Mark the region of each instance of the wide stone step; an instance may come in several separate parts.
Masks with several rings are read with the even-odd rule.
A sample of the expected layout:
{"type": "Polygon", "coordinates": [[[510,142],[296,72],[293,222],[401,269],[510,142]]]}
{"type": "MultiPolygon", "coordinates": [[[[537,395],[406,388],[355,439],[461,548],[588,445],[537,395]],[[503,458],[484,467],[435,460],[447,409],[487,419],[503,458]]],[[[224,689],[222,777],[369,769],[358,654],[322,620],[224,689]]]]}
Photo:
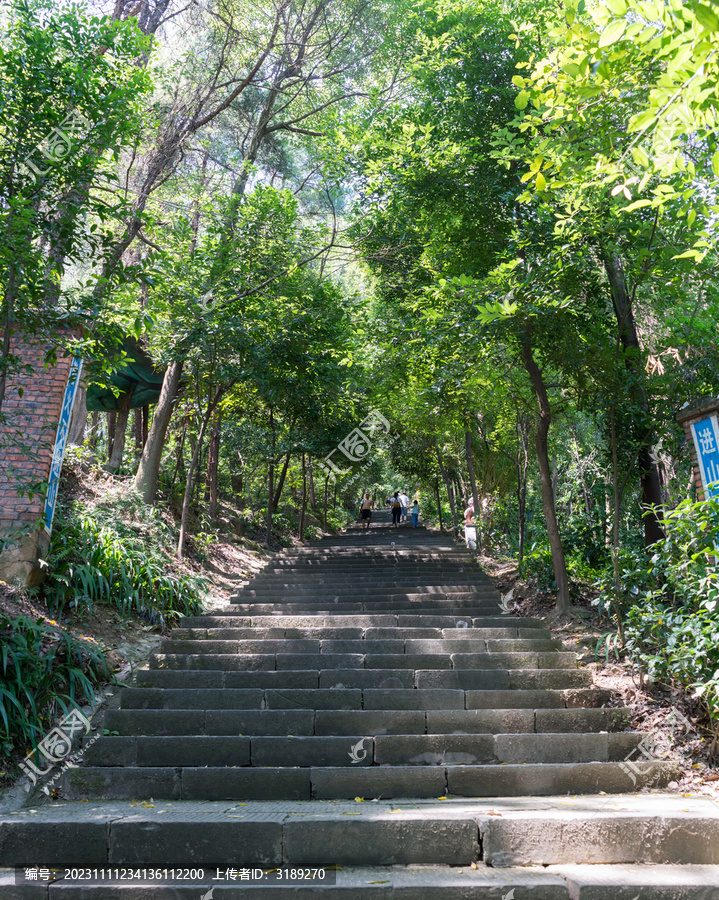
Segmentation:
{"type": "Polygon", "coordinates": [[[548,690],[524,691],[478,691],[371,689],[338,691],[331,690],[315,692],[299,689],[268,691],[256,699],[258,705],[238,708],[125,708],[106,711],[104,721],[106,730],[122,735],[168,735],[285,734],[290,735],[376,733],[411,733],[476,732],[477,724],[487,721],[486,714],[504,710],[533,711],[534,720],[540,723],[526,730],[549,731],[555,722],[572,721],[571,716],[560,717],[540,716],[538,710],[576,710],[587,715],[586,720],[579,716],[573,721],[590,723],[592,698],[600,692],[548,690]],[[422,714],[407,718],[405,712],[422,714]],[[388,721],[382,722],[379,712],[388,721]]]}
{"type": "Polygon", "coordinates": [[[564,687],[589,685],[592,681],[591,671],[576,668],[576,657],[572,654],[556,653],[488,653],[483,654],[455,653],[449,655],[404,653],[392,654],[289,654],[220,654],[187,653],[183,654],[152,654],[149,666],[153,669],[251,671],[272,670],[315,671],[326,669],[455,669],[505,670],[511,673],[517,687],[520,681],[527,686],[564,687]]]}
{"type": "MultiPolygon", "coordinates": [[[[351,687],[347,685],[339,691],[336,684],[326,688],[241,689],[233,688],[173,689],[151,688],[124,688],[121,695],[121,709],[126,710],[164,710],[329,709],[343,710],[352,709],[472,709],[477,697],[484,691],[429,687],[418,688],[402,685],[398,687],[351,687]]],[[[374,680],[380,684],[386,683],[397,676],[384,676],[374,680]]],[[[320,676],[320,683],[332,681],[320,676]]]]}
{"type": "Polygon", "coordinates": [[[66,770],[62,780],[63,795],[70,800],[86,799],[91,796],[98,799],[169,800],[288,800],[371,798],[427,798],[445,795],[470,797],[550,795],[566,792],[585,793],[613,792],[639,788],[646,784],[663,786],[678,775],[679,767],[675,762],[648,761],[631,774],[624,762],[592,762],[461,765],[417,765],[282,767],[89,767],[66,770]]]}
{"type": "Polygon", "coordinates": [[[500,612],[499,604],[492,604],[484,606],[473,603],[467,606],[461,603],[444,601],[425,604],[408,602],[401,604],[364,603],[310,604],[303,603],[293,604],[261,603],[232,604],[233,615],[259,616],[273,614],[283,614],[289,616],[335,616],[345,613],[355,614],[368,613],[378,615],[424,614],[431,615],[441,615],[465,620],[484,617],[499,618],[500,612]]]}
{"type": "Polygon", "coordinates": [[[448,598],[460,600],[474,599],[479,604],[499,601],[501,595],[495,590],[481,589],[462,586],[450,591],[444,587],[426,588],[409,584],[391,588],[377,582],[370,588],[360,590],[351,585],[328,588],[310,586],[305,590],[300,590],[291,586],[274,587],[270,586],[237,591],[230,596],[231,603],[244,602],[276,602],[280,604],[323,601],[328,603],[341,602],[350,602],[355,597],[357,602],[383,601],[392,603],[413,602],[434,602],[448,598]]]}
{"type": "Polygon", "coordinates": [[[319,736],[155,737],[107,737],[89,747],[82,771],[98,768],[177,767],[278,767],[283,768],[378,766],[424,766],[523,763],[571,763],[621,761],[632,755],[643,736],[636,733],[574,733],[568,742],[566,733],[446,734],[319,736]]]}
{"type": "MultiPolygon", "coordinates": [[[[537,680],[530,670],[473,669],[469,670],[392,668],[356,669],[332,669],[235,671],[231,670],[152,669],[139,671],[136,675],[137,687],[172,689],[252,689],[369,688],[391,688],[395,689],[434,688],[474,691],[523,691],[515,685],[537,680]]],[[[576,676],[573,670],[571,675],[562,679],[583,685],[587,682],[587,675],[576,676]]],[[[559,676],[544,669],[543,680],[556,680],[559,676]]]]}
{"type": "Polygon", "coordinates": [[[389,600],[394,600],[442,596],[475,597],[479,599],[499,599],[499,593],[494,587],[457,583],[453,586],[443,585],[431,586],[409,581],[390,583],[372,579],[372,584],[359,586],[351,581],[334,584],[319,584],[309,581],[303,584],[259,583],[251,582],[252,586],[241,588],[232,595],[232,599],[278,597],[282,599],[313,598],[323,599],[339,595],[344,599],[354,596],[360,599],[371,599],[381,596],[389,600]]]}
{"type": "MultiPolygon", "coordinates": [[[[552,640],[549,629],[529,628],[493,628],[471,627],[466,628],[416,627],[357,627],[325,626],[284,627],[279,623],[276,627],[251,626],[237,627],[185,627],[172,629],[171,640],[198,640],[207,638],[212,640],[283,639],[356,640],[439,639],[466,640],[484,639],[507,640],[552,640]]],[[[561,641],[555,641],[552,646],[561,648],[561,641]]]]}
{"type": "MultiPolygon", "coordinates": [[[[633,900],[632,889],[647,888],[639,897],[651,900],[689,900],[693,895],[682,893],[684,886],[704,890],[701,900],[715,900],[710,891],[719,883],[715,866],[719,865],[719,808],[706,798],[641,795],[635,796],[561,797],[472,800],[420,800],[408,806],[394,802],[317,804],[308,815],[306,803],[248,803],[234,806],[219,802],[131,805],[127,803],[65,803],[0,815],[0,865],[105,867],[119,865],[158,867],[201,866],[212,872],[232,866],[341,866],[441,864],[501,877],[500,890],[486,896],[500,900],[513,885],[529,887],[537,874],[567,881],[585,893],[572,893],[573,900],[633,900]],[[573,865],[576,858],[584,859],[586,866],[573,865]],[[479,869],[469,869],[470,864],[479,861],[479,869]],[[528,881],[515,880],[524,873],[528,881]],[[554,867],[537,871],[536,866],[554,867]]],[[[379,881],[403,876],[400,870],[387,870],[379,881]]],[[[554,898],[566,895],[532,891],[527,896],[554,898]]],[[[432,883],[425,869],[421,869],[421,887],[432,883]]],[[[580,769],[605,769],[613,764],[588,764],[580,769]]],[[[484,896],[472,893],[451,893],[450,898],[484,896]]],[[[102,900],[116,897],[103,886],[102,900]]],[[[117,897],[133,898],[125,886],[117,897]]],[[[172,896],[199,898],[197,893],[172,896]]],[[[475,767],[457,767],[456,771],[470,771],[475,767]]],[[[74,900],[85,894],[64,894],[74,900]]],[[[354,900],[363,894],[347,894],[354,900]]]]}
{"type": "Polygon", "coordinates": [[[180,624],[184,627],[212,628],[217,627],[301,627],[346,627],[359,628],[426,627],[446,629],[455,628],[489,627],[535,629],[541,632],[540,636],[547,636],[549,632],[535,619],[514,617],[509,615],[485,616],[470,618],[461,615],[400,613],[395,615],[389,613],[352,615],[320,614],[295,615],[286,613],[279,606],[271,614],[248,616],[241,616],[231,609],[218,611],[212,615],[182,617],[180,624]]]}
{"type": "Polygon", "coordinates": [[[158,649],[159,653],[251,653],[348,653],[420,654],[465,652],[474,654],[518,652],[550,652],[560,650],[561,641],[546,639],[492,638],[484,639],[472,634],[459,634],[455,631],[451,636],[432,639],[414,638],[367,638],[363,639],[307,638],[282,638],[261,636],[237,639],[221,639],[210,638],[184,639],[174,636],[170,640],[162,641],[158,649]]]}

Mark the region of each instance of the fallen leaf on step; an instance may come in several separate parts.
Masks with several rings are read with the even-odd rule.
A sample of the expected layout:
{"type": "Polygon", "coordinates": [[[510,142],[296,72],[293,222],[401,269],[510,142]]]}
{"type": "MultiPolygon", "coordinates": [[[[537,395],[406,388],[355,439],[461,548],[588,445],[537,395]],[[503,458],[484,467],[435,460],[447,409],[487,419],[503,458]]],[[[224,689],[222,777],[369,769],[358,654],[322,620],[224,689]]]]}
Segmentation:
{"type": "Polygon", "coordinates": [[[364,802],[364,798],[362,797],[355,797],[354,800],[356,802],[364,802]]]}
{"type": "Polygon", "coordinates": [[[381,881],[372,881],[366,883],[368,884],[381,884],[390,883],[389,880],[383,880],[381,881]]]}
{"type": "Polygon", "coordinates": [[[706,782],[711,782],[719,780],[719,773],[711,773],[711,774],[704,776],[703,780],[706,782]]]}
{"type": "Polygon", "coordinates": [[[479,867],[477,863],[476,862],[472,862],[470,868],[473,869],[477,870],[479,867]]]}

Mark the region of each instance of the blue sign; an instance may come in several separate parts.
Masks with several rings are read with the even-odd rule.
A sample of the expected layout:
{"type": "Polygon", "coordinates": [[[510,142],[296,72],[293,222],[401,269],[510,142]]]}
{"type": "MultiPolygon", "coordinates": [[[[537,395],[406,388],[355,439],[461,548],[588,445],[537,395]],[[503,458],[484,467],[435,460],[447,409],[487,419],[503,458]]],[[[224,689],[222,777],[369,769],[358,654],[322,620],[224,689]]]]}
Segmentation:
{"type": "Polygon", "coordinates": [[[707,499],[711,497],[719,496],[719,429],[716,416],[712,415],[691,424],[691,431],[695,446],[702,484],[707,499]]]}
{"type": "Polygon", "coordinates": [[[45,532],[49,536],[51,532],[57,497],[61,470],[74,402],[80,382],[82,367],[82,359],[73,358],[70,369],[60,414],[50,471],[48,479],[48,489],[46,497],[43,519],[45,532]]]}

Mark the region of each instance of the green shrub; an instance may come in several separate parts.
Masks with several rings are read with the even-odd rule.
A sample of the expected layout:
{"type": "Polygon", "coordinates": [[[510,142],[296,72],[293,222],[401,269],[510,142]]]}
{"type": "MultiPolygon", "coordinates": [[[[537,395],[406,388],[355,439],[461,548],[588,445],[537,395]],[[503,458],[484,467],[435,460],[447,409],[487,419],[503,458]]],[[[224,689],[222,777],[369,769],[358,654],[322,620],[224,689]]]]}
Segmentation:
{"type": "Polygon", "coordinates": [[[91,607],[94,602],[110,603],[125,612],[135,610],[151,623],[163,627],[181,615],[192,615],[200,612],[205,588],[205,580],[191,573],[177,570],[173,558],[175,535],[156,508],[143,504],[133,493],[119,498],[113,498],[88,506],[73,502],[64,507],[54,532],[49,560],[49,576],[44,588],[47,601],[52,609],[91,607]]]}
{"type": "MultiPolygon", "coordinates": [[[[719,500],[704,502],[684,501],[665,515],[665,539],[653,545],[651,559],[643,552],[624,551],[619,557],[618,611],[624,619],[625,648],[638,669],[665,683],[692,690],[715,721],[719,719],[719,580],[714,564],[716,545],[719,540],[719,500]]],[[[606,574],[600,584],[602,591],[598,603],[604,610],[613,606],[613,576],[606,574]]]]}
{"type": "Polygon", "coordinates": [[[548,542],[536,542],[525,552],[520,574],[529,581],[533,581],[539,590],[556,590],[556,584],[550,547],[548,542]]]}
{"type": "Polygon", "coordinates": [[[61,711],[66,714],[70,704],[83,702],[94,703],[94,687],[111,675],[101,651],[86,641],[81,641],[51,623],[22,616],[12,619],[0,613],[0,731],[5,754],[30,744],[34,747],[43,736],[55,716],[61,711]]]}

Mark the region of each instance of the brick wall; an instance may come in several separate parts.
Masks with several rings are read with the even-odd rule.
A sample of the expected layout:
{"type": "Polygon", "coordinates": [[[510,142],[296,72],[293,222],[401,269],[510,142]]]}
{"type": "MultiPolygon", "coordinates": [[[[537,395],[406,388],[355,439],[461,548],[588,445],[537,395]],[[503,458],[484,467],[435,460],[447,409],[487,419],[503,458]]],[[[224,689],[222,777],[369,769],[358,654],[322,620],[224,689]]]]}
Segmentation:
{"type": "Polygon", "coordinates": [[[2,410],[6,423],[0,423],[0,534],[4,547],[0,555],[0,580],[18,583],[35,583],[41,575],[36,561],[47,551],[47,539],[39,523],[43,513],[45,492],[36,488],[48,478],[59,416],[71,362],[70,358],[59,356],[55,367],[44,368],[44,358],[49,345],[20,339],[11,346],[12,353],[21,358],[23,366],[31,365],[33,372],[19,374],[9,379],[2,410]]]}

